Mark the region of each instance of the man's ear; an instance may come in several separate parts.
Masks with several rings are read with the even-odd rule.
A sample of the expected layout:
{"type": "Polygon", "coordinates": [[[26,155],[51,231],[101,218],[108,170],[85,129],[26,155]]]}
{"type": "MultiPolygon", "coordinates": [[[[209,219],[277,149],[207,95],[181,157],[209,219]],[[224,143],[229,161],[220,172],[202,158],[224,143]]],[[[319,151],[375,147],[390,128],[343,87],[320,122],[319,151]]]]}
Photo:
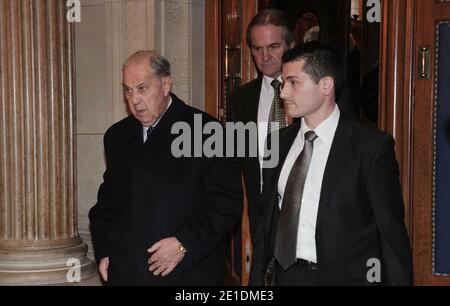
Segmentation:
{"type": "Polygon", "coordinates": [[[335,85],[333,77],[327,76],[321,79],[319,83],[320,88],[323,94],[323,95],[328,96],[332,95],[334,93],[335,89],[335,85]]]}
{"type": "Polygon", "coordinates": [[[171,90],[173,81],[171,77],[172,76],[164,76],[162,79],[162,80],[164,95],[167,96],[169,95],[171,90]]]}

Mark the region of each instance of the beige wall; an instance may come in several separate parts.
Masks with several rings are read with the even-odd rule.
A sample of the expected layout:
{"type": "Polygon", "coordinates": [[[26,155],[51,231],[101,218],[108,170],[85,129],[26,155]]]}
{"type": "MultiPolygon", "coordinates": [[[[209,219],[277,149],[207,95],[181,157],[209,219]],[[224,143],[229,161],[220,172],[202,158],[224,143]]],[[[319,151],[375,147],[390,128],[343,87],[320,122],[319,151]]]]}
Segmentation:
{"type": "Polygon", "coordinates": [[[204,108],[204,0],[82,0],[81,22],[76,25],[75,43],[76,53],[77,163],[77,186],[80,236],[90,247],[89,257],[93,257],[89,232],[88,211],[95,204],[97,191],[105,168],[102,139],[107,128],[127,115],[126,108],[121,90],[121,63],[127,56],[140,49],[157,49],[172,63],[175,82],[173,92],[186,102],[200,109],[204,108]]]}

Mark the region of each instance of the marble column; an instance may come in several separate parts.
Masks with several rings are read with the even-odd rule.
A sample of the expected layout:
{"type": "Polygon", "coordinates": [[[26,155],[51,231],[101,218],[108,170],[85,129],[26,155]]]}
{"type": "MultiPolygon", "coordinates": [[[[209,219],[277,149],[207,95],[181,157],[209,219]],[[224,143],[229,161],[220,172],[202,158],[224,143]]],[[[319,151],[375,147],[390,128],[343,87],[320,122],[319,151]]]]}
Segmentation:
{"type": "Polygon", "coordinates": [[[73,42],[74,38],[73,25],[66,20],[67,9],[65,0],[0,0],[0,285],[63,284],[69,280],[86,279],[95,275],[95,264],[86,258],[87,245],[79,238],[77,227],[76,187],[75,115],[73,42]]]}

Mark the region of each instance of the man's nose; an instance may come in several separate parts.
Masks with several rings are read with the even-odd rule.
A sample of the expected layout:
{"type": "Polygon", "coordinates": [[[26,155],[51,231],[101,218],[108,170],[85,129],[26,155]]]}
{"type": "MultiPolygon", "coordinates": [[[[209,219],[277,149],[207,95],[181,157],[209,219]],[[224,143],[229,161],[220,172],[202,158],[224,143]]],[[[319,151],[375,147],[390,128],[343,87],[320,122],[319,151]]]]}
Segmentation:
{"type": "Polygon", "coordinates": [[[263,52],[263,61],[266,62],[270,60],[271,59],[271,55],[268,49],[264,49],[263,52]]]}
{"type": "Polygon", "coordinates": [[[140,101],[140,97],[138,93],[133,92],[131,98],[132,103],[135,105],[139,103],[140,101]]]}
{"type": "Polygon", "coordinates": [[[288,97],[288,93],[286,87],[287,86],[282,86],[281,89],[280,94],[280,98],[285,99],[288,97]]]}

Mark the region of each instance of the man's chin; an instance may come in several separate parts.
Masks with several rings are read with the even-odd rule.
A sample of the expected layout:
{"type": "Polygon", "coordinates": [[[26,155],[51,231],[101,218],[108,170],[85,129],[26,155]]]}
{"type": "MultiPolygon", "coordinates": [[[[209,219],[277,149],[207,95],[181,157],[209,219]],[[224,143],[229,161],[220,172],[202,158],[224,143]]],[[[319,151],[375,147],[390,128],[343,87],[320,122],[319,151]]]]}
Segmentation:
{"type": "Polygon", "coordinates": [[[152,125],[152,123],[149,123],[149,121],[142,118],[135,114],[134,115],[135,119],[136,119],[140,122],[142,126],[147,127],[153,126],[152,125]]]}
{"type": "Polygon", "coordinates": [[[262,73],[266,76],[270,77],[271,78],[275,78],[279,76],[282,73],[274,70],[261,70],[262,73]]]}
{"type": "Polygon", "coordinates": [[[273,79],[279,78],[277,77],[281,74],[274,73],[270,73],[272,74],[263,74],[265,75],[273,79]]]}
{"type": "Polygon", "coordinates": [[[296,111],[289,111],[287,110],[285,111],[287,116],[291,118],[300,118],[304,116],[304,114],[300,112],[296,111]]]}

